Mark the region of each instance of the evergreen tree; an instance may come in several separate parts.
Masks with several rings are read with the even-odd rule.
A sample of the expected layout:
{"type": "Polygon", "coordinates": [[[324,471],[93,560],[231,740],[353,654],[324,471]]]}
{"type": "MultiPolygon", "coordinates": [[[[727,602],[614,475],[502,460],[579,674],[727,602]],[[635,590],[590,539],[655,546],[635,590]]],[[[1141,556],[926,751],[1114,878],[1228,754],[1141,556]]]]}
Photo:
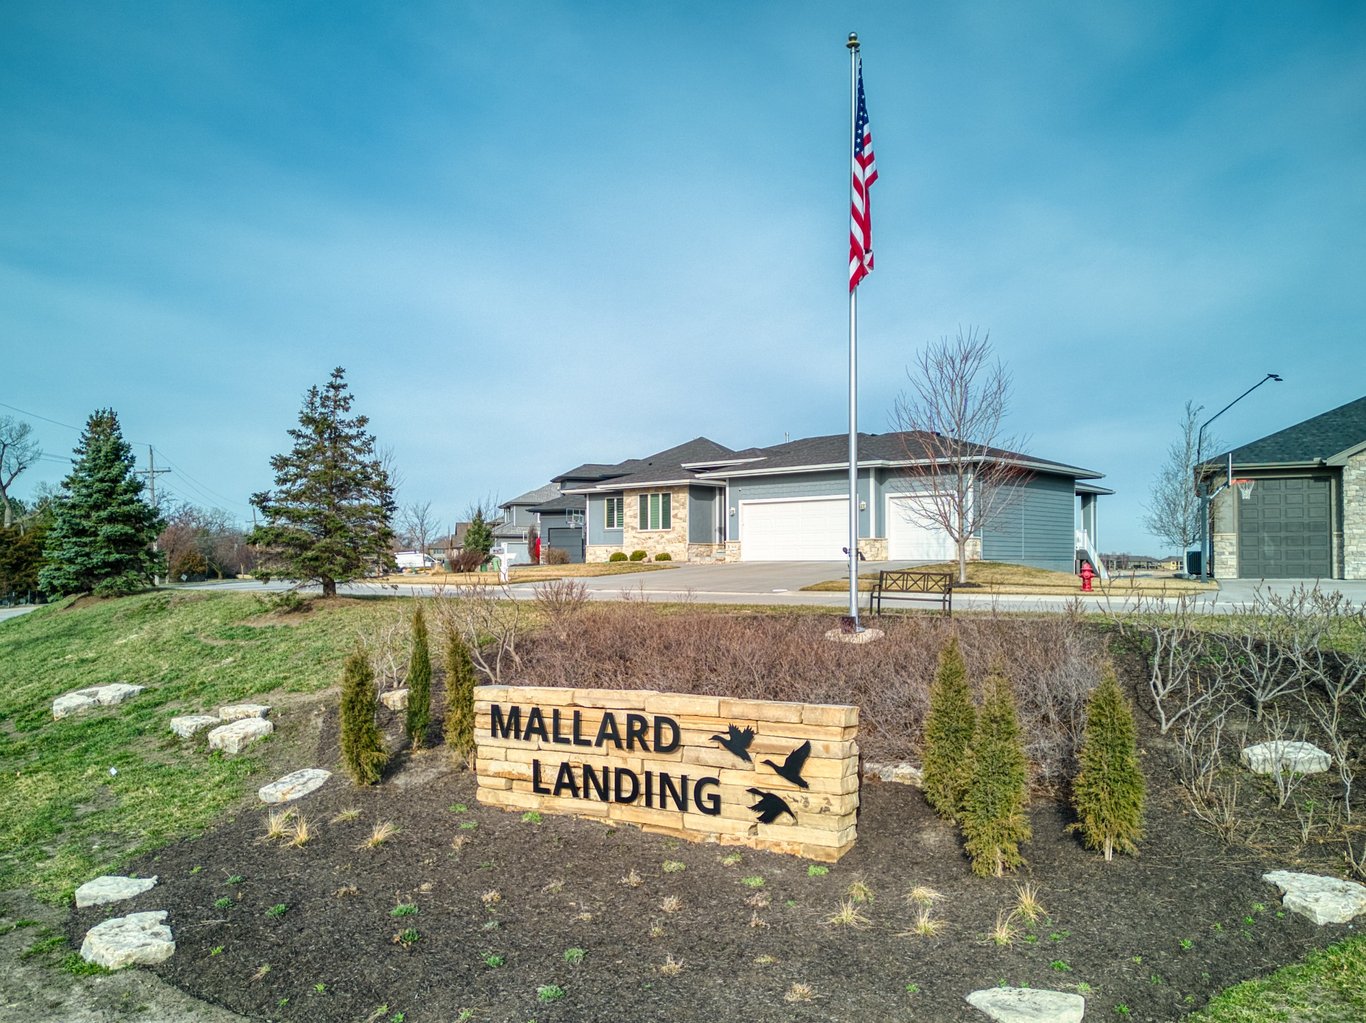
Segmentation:
{"type": "Polygon", "coordinates": [[[468,551],[478,551],[486,557],[491,551],[494,544],[493,528],[486,518],[483,509],[479,508],[474,511],[463,539],[463,550],[468,551]]]}
{"type": "Polygon", "coordinates": [[[1112,665],[1106,664],[1100,683],[1092,693],[1087,703],[1087,717],[1079,771],[1073,785],[1073,803],[1079,819],[1071,828],[1080,831],[1086,847],[1103,851],[1106,861],[1111,860],[1116,850],[1131,854],[1137,854],[1137,840],[1142,837],[1142,817],[1145,793],[1145,782],[1139,763],[1135,724],[1131,707],[1119,685],[1112,665]]]}
{"type": "Polygon", "coordinates": [[[255,493],[251,500],[267,520],[247,537],[247,542],[262,549],[266,568],[293,579],[319,582],[325,597],[335,596],[337,583],[349,581],[373,571],[393,567],[391,518],[395,502],[390,478],[375,450],[375,438],[366,431],[367,416],[349,416],[353,401],[340,366],[322,389],[314,386],[307,392],[297,428],[288,431],[295,444],[290,452],[272,457],[276,491],[255,493]]]}
{"type": "Polygon", "coordinates": [[[424,745],[426,731],[430,717],[431,679],[432,671],[429,650],[429,638],[422,605],[418,602],[412,620],[412,649],[407,679],[409,691],[406,718],[406,732],[412,749],[419,749],[424,745]]]}
{"type": "Polygon", "coordinates": [[[972,741],[976,715],[968,682],[966,668],[956,636],[940,652],[937,672],[929,694],[930,705],[925,727],[922,761],[923,775],[922,784],[927,800],[944,819],[957,820],[966,786],[966,753],[972,741]]]}
{"type": "Polygon", "coordinates": [[[91,415],[75,452],[76,458],[71,472],[63,482],[52,524],[46,535],[40,585],[50,595],[90,592],[103,596],[128,594],[148,587],[162,567],[160,557],[151,547],[164,524],[155,510],[142,498],[144,486],[136,474],[132,448],[123,438],[116,413],[111,409],[100,409],[91,415]]]}
{"type": "Polygon", "coordinates": [[[1027,799],[1027,763],[1021,740],[1019,723],[1011,684],[1003,672],[995,668],[988,677],[985,696],[968,756],[968,785],[962,805],[960,824],[974,874],[999,876],[1024,862],[1018,845],[1032,836],[1025,810],[1027,799]]]}
{"type": "Polygon", "coordinates": [[[377,699],[373,670],[364,653],[357,648],[346,660],[343,671],[340,713],[340,739],[343,767],[357,784],[373,784],[379,780],[388,759],[375,718],[377,699]]]}
{"type": "Polygon", "coordinates": [[[446,712],[444,724],[445,740],[454,758],[459,762],[469,763],[475,751],[474,728],[474,690],[477,674],[463,638],[453,629],[447,636],[446,651],[446,712]]]}

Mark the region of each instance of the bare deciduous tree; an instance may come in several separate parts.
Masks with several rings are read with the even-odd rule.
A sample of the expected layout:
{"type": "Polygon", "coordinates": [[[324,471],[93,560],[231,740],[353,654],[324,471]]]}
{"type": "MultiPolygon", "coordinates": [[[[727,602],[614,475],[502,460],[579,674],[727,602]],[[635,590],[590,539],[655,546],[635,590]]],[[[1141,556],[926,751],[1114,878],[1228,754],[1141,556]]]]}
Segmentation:
{"type": "Polygon", "coordinates": [[[0,416],[0,502],[3,506],[3,525],[8,529],[13,523],[13,512],[9,496],[9,489],[18,477],[42,455],[41,449],[32,435],[32,425],[9,416],[0,416]]]}
{"type": "Polygon", "coordinates": [[[1019,489],[1032,475],[1017,456],[1026,439],[1004,436],[1003,423],[1009,408],[1011,377],[992,350],[988,334],[970,328],[965,336],[961,328],[955,340],[946,336],[924,348],[907,372],[912,388],[897,397],[893,414],[894,427],[902,435],[907,457],[915,463],[902,481],[907,493],[915,492],[919,499],[905,503],[907,514],[927,526],[944,529],[956,547],[960,582],[967,582],[967,542],[1009,507],[1019,489]]]}
{"type": "MultiPolygon", "coordinates": [[[[1204,457],[1204,451],[1199,450],[1199,415],[1203,407],[1186,401],[1178,438],[1169,446],[1166,459],[1153,482],[1143,524],[1149,533],[1174,546],[1183,555],[1200,538],[1200,503],[1195,488],[1195,469],[1204,457]]],[[[1203,447],[1209,451],[1217,451],[1224,445],[1217,439],[1207,435],[1203,447]]]]}
{"type": "Polygon", "coordinates": [[[409,548],[425,554],[429,544],[437,527],[437,519],[432,511],[431,501],[419,503],[415,502],[403,506],[399,516],[398,525],[400,540],[409,548]]]}

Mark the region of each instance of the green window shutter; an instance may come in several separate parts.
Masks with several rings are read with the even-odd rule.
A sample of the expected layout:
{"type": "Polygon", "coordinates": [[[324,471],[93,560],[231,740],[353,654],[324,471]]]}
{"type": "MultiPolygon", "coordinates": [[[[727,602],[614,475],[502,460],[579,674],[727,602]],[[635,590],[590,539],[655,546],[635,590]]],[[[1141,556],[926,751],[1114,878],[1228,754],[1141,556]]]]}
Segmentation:
{"type": "Polygon", "coordinates": [[[671,493],[665,493],[661,495],[661,528],[666,530],[671,528],[671,493]]]}
{"type": "Polygon", "coordinates": [[[643,530],[649,528],[649,499],[648,495],[642,494],[639,499],[640,509],[639,515],[638,528],[643,530]]]}

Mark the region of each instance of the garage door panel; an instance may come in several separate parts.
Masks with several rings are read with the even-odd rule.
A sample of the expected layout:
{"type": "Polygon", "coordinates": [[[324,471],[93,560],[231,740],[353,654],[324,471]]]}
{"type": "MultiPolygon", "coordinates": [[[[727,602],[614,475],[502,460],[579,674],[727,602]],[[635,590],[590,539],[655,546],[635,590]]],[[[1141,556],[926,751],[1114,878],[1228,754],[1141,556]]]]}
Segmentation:
{"type": "Polygon", "coordinates": [[[1239,575],[1245,578],[1319,578],[1331,576],[1331,538],[1330,483],[1327,479],[1287,478],[1258,480],[1248,498],[1240,498],[1238,507],[1239,575]]]}
{"type": "Polygon", "coordinates": [[[888,557],[893,560],[946,561],[956,559],[956,548],[948,533],[940,527],[927,523],[923,517],[916,515],[914,509],[925,506],[929,498],[909,495],[890,498],[888,502],[887,534],[888,540],[888,557]]]}
{"type": "Polygon", "coordinates": [[[745,502],[740,503],[741,558],[745,561],[844,560],[849,531],[849,503],[847,498],[835,499],[803,499],[745,502]]]}

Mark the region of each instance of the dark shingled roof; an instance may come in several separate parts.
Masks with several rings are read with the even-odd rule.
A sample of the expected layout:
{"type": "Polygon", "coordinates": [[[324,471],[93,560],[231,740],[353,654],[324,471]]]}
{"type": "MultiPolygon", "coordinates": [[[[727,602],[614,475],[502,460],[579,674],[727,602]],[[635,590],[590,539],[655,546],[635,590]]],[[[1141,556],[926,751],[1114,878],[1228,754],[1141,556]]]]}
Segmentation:
{"type": "MultiPolygon", "coordinates": [[[[837,434],[795,440],[765,448],[753,448],[737,453],[737,457],[755,458],[755,461],[716,470],[715,475],[742,475],[746,473],[823,465],[848,466],[848,434],[837,434]]],[[[911,433],[858,434],[858,455],[860,463],[883,461],[895,463],[930,458],[925,446],[925,434],[911,433]]],[[[1056,467],[1062,474],[1098,478],[1099,474],[1070,465],[998,448],[987,448],[984,453],[995,458],[1017,460],[1045,467],[1056,467]]]]}
{"type": "Polygon", "coordinates": [[[735,452],[705,437],[698,438],[643,458],[630,459],[612,466],[589,463],[556,477],[556,481],[574,481],[597,482],[610,479],[613,486],[644,484],[650,482],[688,478],[693,474],[681,467],[685,463],[698,463],[713,459],[725,459],[734,456],[735,452]]]}
{"type": "MultiPolygon", "coordinates": [[[[1366,442],[1366,396],[1235,449],[1231,453],[1234,463],[1245,465],[1322,462],[1366,442]]],[[[1211,460],[1215,465],[1225,462],[1230,452],[1226,452],[1211,460]]]]}
{"type": "Polygon", "coordinates": [[[568,511],[584,511],[586,506],[586,498],[580,495],[561,494],[554,499],[528,509],[535,513],[552,513],[568,511]]]}

